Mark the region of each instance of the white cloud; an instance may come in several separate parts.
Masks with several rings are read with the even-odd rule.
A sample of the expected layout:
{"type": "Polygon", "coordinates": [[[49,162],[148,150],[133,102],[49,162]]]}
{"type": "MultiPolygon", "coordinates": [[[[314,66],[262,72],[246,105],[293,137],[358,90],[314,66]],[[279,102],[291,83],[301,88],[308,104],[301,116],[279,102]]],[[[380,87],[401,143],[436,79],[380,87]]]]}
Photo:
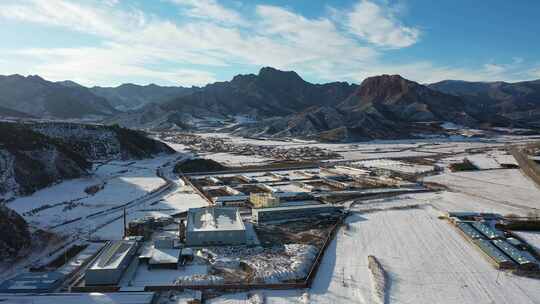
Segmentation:
{"type": "Polygon", "coordinates": [[[120,0],[102,0],[104,4],[108,5],[109,6],[114,6],[120,3],[120,0]]]}
{"type": "Polygon", "coordinates": [[[348,21],[347,22],[348,29],[354,34],[367,41],[377,46],[393,48],[401,48],[410,46],[416,43],[420,36],[420,30],[416,28],[404,26],[395,18],[391,10],[366,0],[362,0],[356,4],[351,12],[347,14],[348,21]]]}
{"type": "Polygon", "coordinates": [[[531,77],[536,78],[540,78],[540,67],[538,67],[538,68],[530,70],[528,73],[530,76],[531,77]]]}
{"type": "Polygon", "coordinates": [[[61,0],[23,0],[10,4],[0,5],[0,18],[16,20],[62,27],[90,34],[106,37],[110,37],[121,36],[123,31],[145,22],[141,11],[132,11],[129,13],[122,12],[118,10],[112,10],[108,7],[84,5],[78,3],[61,0]]]}
{"type": "Polygon", "coordinates": [[[504,66],[496,64],[490,63],[488,63],[483,65],[483,67],[486,72],[492,74],[500,74],[507,70],[508,69],[504,66]]]}
{"type": "Polygon", "coordinates": [[[310,66],[316,65],[319,62],[323,62],[329,67],[334,67],[340,64],[355,62],[365,62],[373,59],[376,55],[376,51],[360,45],[355,41],[342,33],[338,30],[333,22],[326,18],[316,19],[309,19],[280,7],[273,6],[259,5],[256,10],[257,16],[261,21],[258,25],[259,34],[271,39],[275,44],[288,47],[288,56],[285,57],[280,55],[274,59],[276,65],[286,67],[292,67],[297,64],[301,65],[310,66]]]}
{"type": "MultiPolygon", "coordinates": [[[[348,13],[334,9],[327,10],[328,16],[310,19],[282,6],[256,5],[250,15],[243,16],[232,8],[226,8],[215,1],[167,0],[176,2],[190,18],[178,22],[132,8],[115,4],[107,0],[88,0],[84,2],[63,0],[23,0],[0,3],[0,19],[34,23],[93,35],[101,41],[93,46],[61,45],[56,48],[21,48],[2,53],[2,58],[11,64],[0,66],[0,72],[38,74],[54,80],[71,79],[87,84],[113,85],[126,80],[141,79],[170,84],[199,85],[219,80],[213,71],[218,67],[233,70],[238,66],[256,69],[261,66],[273,66],[278,68],[294,70],[308,78],[326,81],[346,80],[358,82],[367,77],[383,73],[396,74],[421,82],[430,82],[446,79],[485,80],[506,79],[524,79],[523,71],[524,61],[513,59],[511,64],[488,63],[478,68],[464,68],[438,65],[426,60],[420,60],[403,63],[387,64],[383,57],[386,48],[398,48],[413,44],[418,40],[419,30],[401,25],[395,17],[396,9],[362,0],[348,13]],[[365,27],[347,27],[354,22],[365,27]],[[362,38],[370,42],[361,42],[362,38]]],[[[528,67],[529,77],[535,73],[540,77],[540,70],[528,67]]]]}
{"type": "Polygon", "coordinates": [[[215,0],[170,0],[174,3],[180,5],[183,9],[183,13],[189,17],[221,22],[226,24],[239,25],[245,25],[246,23],[239,13],[231,9],[229,9],[220,4],[215,0]]]}
{"type": "MultiPolygon", "coordinates": [[[[153,69],[145,66],[149,63],[153,62],[154,58],[148,56],[149,52],[145,50],[128,48],[130,46],[112,44],[99,48],[71,48],[49,49],[27,49],[16,54],[19,56],[38,59],[42,62],[34,68],[51,80],[63,80],[68,78],[84,85],[111,85],[110,79],[123,78],[128,75],[135,78],[154,79],[168,82],[172,84],[193,85],[203,85],[216,80],[212,73],[190,69],[153,69]]],[[[159,57],[160,53],[155,55],[159,57]]]]}
{"type": "MultiPolygon", "coordinates": [[[[105,71],[111,72],[110,78],[121,73],[125,75],[140,76],[144,73],[154,76],[161,75],[145,67],[165,62],[172,66],[188,65],[201,65],[203,70],[209,66],[228,66],[237,64],[260,66],[268,65],[283,68],[299,69],[301,73],[314,73],[323,69],[335,69],[339,66],[372,59],[377,55],[374,50],[358,45],[356,41],[339,32],[331,21],[323,18],[312,20],[279,7],[259,6],[256,10],[256,19],[251,21],[251,31],[245,31],[237,27],[223,26],[221,22],[199,21],[181,24],[147,15],[137,10],[121,11],[110,7],[106,9],[98,5],[81,5],[62,0],[50,0],[44,1],[34,0],[19,4],[0,6],[3,11],[20,11],[20,14],[6,14],[2,17],[67,28],[103,37],[103,45],[90,48],[78,48],[38,49],[30,50],[35,54],[40,54],[44,64],[36,66],[36,72],[51,77],[58,77],[61,73],[65,73],[64,78],[72,77],[76,70],[85,75],[99,74],[94,79],[104,78],[103,72],[96,71],[95,66],[105,67],[105,71]],[[94,58],[81,60],[73,54],[94,58]],[[71,13],[57,13],[65,8],[71,13]]],[[[204,77],[191,78],[190,84],[210,78],[206,73],[204,77]]],[[[170,74],[163,74],[163,78],[170,78],[170,74]]],[[[178,81],[186,83],[185,78],[178,81]]]]}
{"type": "Polygon", "coordinates": [[[501,81],[501,80],[513,82],[527,80],[531,77],[524,65],[506,64],[487,64],[479,68],[469,67],[461,67],[437,65],[427,61],[417,61],[403,64],[394,64],[390,65],[378,62],[365,68],[353,69],[343,75],[349,79],[353,79],[359,82],[368,77],[383,74],[398,74],[406,78],[422,83],[432,83],[444,80],[488,81],[501,81]]]}

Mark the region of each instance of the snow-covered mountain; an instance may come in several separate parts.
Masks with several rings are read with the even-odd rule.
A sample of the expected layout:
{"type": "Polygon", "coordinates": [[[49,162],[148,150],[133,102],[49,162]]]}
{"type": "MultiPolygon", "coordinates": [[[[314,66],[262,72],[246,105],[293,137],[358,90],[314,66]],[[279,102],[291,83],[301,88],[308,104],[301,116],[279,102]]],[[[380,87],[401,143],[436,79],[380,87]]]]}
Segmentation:
{"type": "Polygon", "coordinates": [[[51,123],[0,123],[0,198],[8,198],[14,195],[25,195],[62,180],[75,178],[88,174],[94,161],[137,159],[145,158],[162,153],[173,153],[172,149],[163,143],[149,138],[140,132],[112,126],[107,126],[49,122],[51,123]]]}

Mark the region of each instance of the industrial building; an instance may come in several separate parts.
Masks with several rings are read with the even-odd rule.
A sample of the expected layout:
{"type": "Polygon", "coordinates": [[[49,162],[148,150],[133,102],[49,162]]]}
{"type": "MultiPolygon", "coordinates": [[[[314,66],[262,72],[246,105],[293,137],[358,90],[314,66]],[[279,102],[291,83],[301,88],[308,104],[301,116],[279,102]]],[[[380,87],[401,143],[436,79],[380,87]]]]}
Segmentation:
{"type": "Polygon", "coordinates": [[[477,239],[473,241],[490,260],[497,268],[502,269],[515,268],[515,263],[502,252],[494,245],[490,241],[483,239],[477,239]]]}
{"type": "Polygon", "coordinates": [[[256,209],[257,208],[262,208],[277,207],[280,203],[280,198],[277,196],[275,196],[270,193],[266,193],[262,192],[264,193],[250,193],[250,201],[256,209]]]}
{"type": "Polygon", "coordinates": [[[16,303],[21,304],[26,303],[31,304],[49,304],[53,303],[57,304],[62,303],[91,304],[150,304],[155,303],[158,296],[153,292],[133,292],[107,293],[91,292],[93,293],[58,293],[36,294],[15,295],[13,294],[0,295],[0,303],[16,303]]]}
{"type": "Polygon", "coordinates": [[[136,219],[130,222],[129,223],[126,232],[127,236],[142,236],[144,240],[149,240],[153,232],[158,229],[174,223],[174,219],[171,217],[147,217],[136,219]]]}
{"type": "Polygon", "coordinates": [[[467,222],[463,222],[459,221],[461,222],[456,222],[456,226],[460,229],[460,231],[468,237],[472,239],[483,239],[483,235],[471,226],[471,224],[467,222]]]}
{"type": "Polygon", "coordinates": [[[504,233],[481,222],[476,221],[472,223],[472,226],[484,235],[489,239],[493,239],[504,238],[504,233]]]}
{"type": "Polygon", "coordinates": [[[504,240],[493,240],[493,244],[517,263],[519,268],[532,270],[538,267],[536,259],[528,252],[519,250],[504,240]]]}
{"type": "Polygon", "coordinates": [[[169,248],[153,248],[151,256],[148,262],[148,268],[158,268],[177,269],[180,257],[181,249],[169,248]]]}
{"type": "Polygon", "coordinates": [[[516,268],[528,270],[536,270],[539,266],[537,259],[527,250],[529,246],[514,237],[506,237],[507,232],[502,231],[494,227],[492,220],[498,220],[502,218],[499,214],[468,212],[448,212],[447,216],[456,226],[463,236],[474,243],[489,260],[493,264],[500,269],[512,269],[516,268]]]}
{"type": "Polygon", "coordinates": [[[85,276],[85,285],[116,285],[131,262],[139,247],[139,242],[135,240],[122,240],[109,242],[93,264],[87,269],[85,276]]]}
{"type": "Polygon", "coordinates": [[[55,272],[30,272],[21,274],[0,284],[0,293],[41,293],[52,292],[61,285],[65,277],[62,273],[54,271],[55,272]]]}
{"type": "Polygon", "coordinates": [[[241,245],[246,244],[247,239],[246,234],[246,229],[243,222],[238,208],[226,207],[215,207],[213,208],[192,208],[188,210],[187,220],[186,245],[191,246],[226,245],[241,245]]]}
{"type": "Polygon", "coordinates": [[[284,220],[299,219],[323,215],[336,216],[343,214],[344,206],[336,206],[324,204],[321,205],[310,205],[292,206],[280,207],[257,209],[252,209],[252,221],[258,223],[284,220]]]}

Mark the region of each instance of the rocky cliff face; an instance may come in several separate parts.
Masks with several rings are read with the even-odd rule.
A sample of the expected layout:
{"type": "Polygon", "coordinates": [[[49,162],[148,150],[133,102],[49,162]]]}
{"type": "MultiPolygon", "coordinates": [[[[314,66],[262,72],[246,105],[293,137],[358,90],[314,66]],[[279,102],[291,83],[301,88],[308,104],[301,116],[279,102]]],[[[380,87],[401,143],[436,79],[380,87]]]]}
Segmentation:
{"type": "Polygon", "coordinates": [[[478,122],[468,113],[463,100],[452,95],[446,94],[436,91],[412,81],[405,79],[398,75],[383,75],[381,76],[371,77],[364,80],[358,90],[345,101],[338,106],[343,110],[357,112],[367,112],[371,111],[380,113],[385,119],[398,122],[450,121],[464,125],[473,125],[478,122]]]}

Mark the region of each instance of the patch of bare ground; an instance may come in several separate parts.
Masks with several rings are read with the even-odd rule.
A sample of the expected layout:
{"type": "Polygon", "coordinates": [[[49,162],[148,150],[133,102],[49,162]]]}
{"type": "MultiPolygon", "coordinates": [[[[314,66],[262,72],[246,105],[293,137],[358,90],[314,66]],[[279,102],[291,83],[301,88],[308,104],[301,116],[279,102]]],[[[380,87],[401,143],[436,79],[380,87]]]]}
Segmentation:
{"type": "Polygon", "coordinates": [[[337,219],[327,218],[320,219],[303,220],[274,224],[270,224],[258,225],[256,228],[257,234],[261,244],[269,246],[279,244],[306,244],[313,245],[320,248],[331,231],[333,226],[337,223],[337,219]]]}
{"type": "Polygon", "coordinates": [[[389,282],[388,277],[381,263],[375,256],[369,255],[368,258],[368,267],[370,271],[372,282],[372,297],[374,301],[378,304],[384,304],[388,302],[388,296],[389,282]]]}

